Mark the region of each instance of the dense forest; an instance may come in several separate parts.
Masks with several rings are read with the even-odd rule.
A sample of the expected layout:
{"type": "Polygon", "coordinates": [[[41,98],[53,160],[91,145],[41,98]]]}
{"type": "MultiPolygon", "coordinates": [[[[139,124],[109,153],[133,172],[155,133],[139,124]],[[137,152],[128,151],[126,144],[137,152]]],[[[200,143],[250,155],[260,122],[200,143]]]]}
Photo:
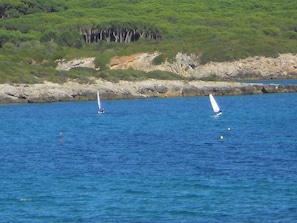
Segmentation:
{"type": "MultiPolygon", "coordinates": [[[[261,0],[118,0],[45,0],[0,0],[0,83],[18,83],[22,82],[31,83],[45,80],[56,81],[64,81],[69,78],[78,78],[83,80],[85,76],[107,77],[111,75],[116,76],[120,72],[107,70],[105,66],[112,56],[127,55],[134,53],[160,51],[163,59],[172,59],[177,52],[200,54],[201,64],[210,61],[228,61],[258,55],[274,57],[281,53],[297,53],[297,0],[261,0]],[[63,59],[67,60],[79,57],[91,57],[96,57],[96,64],[102,69],[98,72],[87,69],[72,70],[68,72],[56,71],[56,61],[63,59]]],[[[131,71],[135,77],[135,72],[131,71]]],[[[129,72],[125,72],[128,77],[129,72]]],[[[121,75],[122,79],[126,75],[121,75]]],[[[160,76],[164,75],[160,72],[160,76]]]]}

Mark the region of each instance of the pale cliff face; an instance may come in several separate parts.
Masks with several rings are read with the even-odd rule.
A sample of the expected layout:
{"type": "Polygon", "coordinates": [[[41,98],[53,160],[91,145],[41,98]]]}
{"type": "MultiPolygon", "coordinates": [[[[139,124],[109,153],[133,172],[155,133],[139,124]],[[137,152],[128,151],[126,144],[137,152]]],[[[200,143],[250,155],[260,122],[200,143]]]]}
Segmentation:
{"type": "MultiPolygon", "coordinates": [[[[147,72],[158,70],[171,72],[186,77],[192,77],[196,79],[201,79],[209,77],[215,77],[222,80],[239,79],[267,79],[274,78],[276,79],[297,78],[297,55],[289,54],[282,54],[275,58],[258,57],[248,58],[230,62],[210,62],[204,65],[199,64],[199,56],[193,55],[189,55],[178,53],[175,58],[174,62],[170,62],[166,61],[159,65],[153,65],[152,60],[161,53],[157,52],[153,53],[140,53],[127,56],[113,57],[108,65],[109,69],[130,69],[139,70],[147,72]]],[[[101,68],[96,68],[94,62],[95,58],[82,58],[66,62],[59,62],[57,68],[59,70],[69,70],[75,67],[87,67],[99,70],[101,68]]]]}
{"type": "Polygon", "coordinates": [[[159,55],[158,53],[154,53],[150,54],[146,53],[143,54],[137,54],[129,56],[117,57],[112,59],[109,65],[110,69],[126,69],[131,68],[136,70],[149,71],[158,70],[172,72],[187,77],[193,77],[199,79],[214,76],[224,80],[233,79],[261,79],[272,78],[283,79],[297,77],[297,55],[289,54],[283,54],[276,58],[256,57],[243,59],[231,62],[210,62],[204,65],[199,64],[199,57],[195,55],[189,55],[178,53],[176,56],[174,64],[167,61],[159,65],[152,65],[153,58],[159,55]]]}

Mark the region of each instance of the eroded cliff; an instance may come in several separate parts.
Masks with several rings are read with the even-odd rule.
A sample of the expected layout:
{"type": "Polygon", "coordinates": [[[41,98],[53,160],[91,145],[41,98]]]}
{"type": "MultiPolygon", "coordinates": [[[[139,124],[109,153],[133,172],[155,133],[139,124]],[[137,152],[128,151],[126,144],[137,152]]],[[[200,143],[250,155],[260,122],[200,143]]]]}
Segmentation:
{"type": "MultiPolygon", "coordinates": [[[[109,69],[133,69],[147,72],[156,70],[167,71],[180,75],[197,79],[206,79],[210,77],[215,77],[220,80],[231,80],[254,79],[282,79],[297,78],[297,55],[291,54],[282,54],[275,58],[261,57],[252,57],[230,62],[210,62],[206,64],[200,64],[199,60],[199,56],[193,54],[189,55],[180,53],[177,53],[174,60],[166,61],[158,65],[153,65],[153,59],[160,55],[159,51],[153,53],[140,53],[127,56],[117,57],[112,58],[108,65],[109,69]]],[[[93,62],[95,58],[82,58],[66,62],[64,61],[58,64],[57,69],[64,70],[69,70],[75,67],[87,67],[95,69],[100,69],[95,66],[93,62]]]]}

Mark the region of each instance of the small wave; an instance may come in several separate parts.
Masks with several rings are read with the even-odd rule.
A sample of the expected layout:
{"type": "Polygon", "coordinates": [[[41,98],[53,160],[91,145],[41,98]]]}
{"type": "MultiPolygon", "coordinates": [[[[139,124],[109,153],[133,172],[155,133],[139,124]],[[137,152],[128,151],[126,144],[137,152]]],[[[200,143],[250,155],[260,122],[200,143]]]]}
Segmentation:
{"type": "Polygon", "coordinates": [[[20,198],[19,201],[22,202],[29,202],[33,200],[30,198],[20,198]]]}
{"type": "Polygon", "coordinates": [[[179,210],[181,211],[171,211],[170,214],[176,216],[185,216],[183,217],[188,216],[198,216],[199,214],[198,212],[183,210],[179,210]]]}

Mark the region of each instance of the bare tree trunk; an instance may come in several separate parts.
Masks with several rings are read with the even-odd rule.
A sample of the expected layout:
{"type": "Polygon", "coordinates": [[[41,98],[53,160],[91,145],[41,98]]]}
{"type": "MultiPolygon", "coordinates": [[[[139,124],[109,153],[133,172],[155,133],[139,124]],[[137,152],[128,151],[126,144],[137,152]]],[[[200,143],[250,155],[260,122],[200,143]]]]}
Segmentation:
{"type": "Polygon", "coordinates": [[[140,33],[140,38],[145,38],[145,32],[143,31],[141,32],[140,33]]]}
{"type": "Polygon", "coordinates": [[[109,28],[107,32],[106,42],[110,43],[111,41],[111,31],[109,28]]]}
{"type": "Polygon", "coordinates": [[[135,28],[115,28],[99,29],[98,27],[94,28],[78,27],[79,31],[83,37],[85,42],[89,44],[93,42],[98,42],[105,41],[109,43],[109,42],[113,41],[121,43],[123,42],[130,43],[130,42],[139,40],[140,38],[149,39],[161,39],[161,36],[159,32],[147,30],[149,31],[147,31],[135,28]]]}
{"type": "Polygon", "coordinates": [[[125,42],[131,43],[129,42],[131,42],[132,34],[133,34],[131,30],[127,29],[126,28],[126,33],[125,42]]]}
{"type": "Polygon", "coordinates": [[[115,39],[115,42],[119,42],[120,37],[119,36],[120,32],[119,34],[119,30],[115,31],[117,32],[113,31],[113,35],[115,39]]]}
{"type": "Polygon", "coordinates": [[[102,30],[100,30],[99,39],[99,41],[103,41],[104,39],[104,31],[102,30]]]}
{"type": "Polygon", "coordinates": [[[125,33],[122,29],[120,32],[120,42],[121,44],[124,40],[125,33]]]}

